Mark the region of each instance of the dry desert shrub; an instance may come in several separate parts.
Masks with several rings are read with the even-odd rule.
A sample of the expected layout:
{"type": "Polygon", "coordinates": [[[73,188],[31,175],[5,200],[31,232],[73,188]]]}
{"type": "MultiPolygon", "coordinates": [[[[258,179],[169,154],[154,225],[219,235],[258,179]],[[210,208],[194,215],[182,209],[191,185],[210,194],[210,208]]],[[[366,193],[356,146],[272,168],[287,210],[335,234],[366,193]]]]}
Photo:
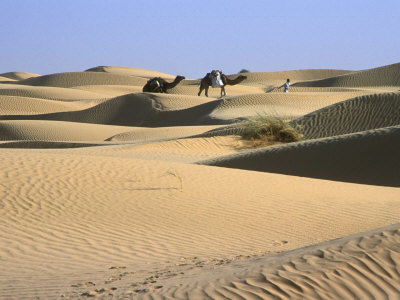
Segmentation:
{"type": "Polygon", "coordinates": [[[254,147],[272,145],[272,144],[287,143],[300,141],[304,138],[297,130],[282,119],[277,117],[270,116],[264,115],[258,115],[248,119],[240,123],[241,135],[243,139],[247,140],[252,142],[254,147]]]}

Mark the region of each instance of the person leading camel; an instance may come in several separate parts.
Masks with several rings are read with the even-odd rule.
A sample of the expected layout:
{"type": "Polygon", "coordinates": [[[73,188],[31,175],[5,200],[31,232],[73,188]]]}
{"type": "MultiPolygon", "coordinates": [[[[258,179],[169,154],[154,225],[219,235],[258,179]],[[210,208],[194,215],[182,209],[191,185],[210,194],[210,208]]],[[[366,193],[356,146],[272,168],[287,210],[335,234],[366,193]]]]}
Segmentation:
{"type": "Polygon", "coordinates": [[[285,83],[281,86],[279,88],[283,87],[284,88],[284,92],[287,93],[289,92],[290,80],[291,79],[287,79],[286,83],[285,83]]]}
{"type": "Polygon", "coordinates": [[[208,97],[208,90],[210,86],[215,87],[220,87],[221,89],[221,93],[220,97],[226,96],[225,85],[234,85],[238,84],[244,80],[248,78],[246,77],[248,76],[240,75],[236,78],[232,80],[230,79],[224,74],[220,71],[214,71],[210,73],[208,73],[201,79],[200,84],[200,88],[198,94],[199,97],[204,89],[205,91],[205,96],[208,97]],[[219,85],[218,83],[218,76],[220,77],[220,81],[222,81],[222,85],[219,81],[219,85]],[[214,83],[213,85],[213,81],[214,79],[214,83]]]}

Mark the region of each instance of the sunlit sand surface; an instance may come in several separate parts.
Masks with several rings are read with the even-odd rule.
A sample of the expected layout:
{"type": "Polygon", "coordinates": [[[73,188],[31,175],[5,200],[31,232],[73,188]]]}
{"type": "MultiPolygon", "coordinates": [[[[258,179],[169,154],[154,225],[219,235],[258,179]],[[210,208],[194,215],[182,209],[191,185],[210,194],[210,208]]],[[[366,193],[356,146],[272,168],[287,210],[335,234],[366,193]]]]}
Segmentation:
{"type": "Polygon", "coordinates": [[[187,78],[166,94],[143,93],[142,88],[149,78],[162,77],[171,83],[177,75],[133,68],[105,66],[95,67],[85,71],[42,75],[19,72],[0,73],[0,299],[391,299],[400,298],[400,63],[362,71],[336,70],[306,70],[246,73],[247,79],[239,84],[226,87],[227,96],[219,98],[220,88],[209,89],[209,97],[197,96],[201,79],[187,78]],[[254,148],[240,137],[233,127],[237,122],[259,115],[282,118],[297,128],[305,138],[298,142],[254,148]],[[278,88],[287,78],[293,83],[288,94],[278,88]]]}

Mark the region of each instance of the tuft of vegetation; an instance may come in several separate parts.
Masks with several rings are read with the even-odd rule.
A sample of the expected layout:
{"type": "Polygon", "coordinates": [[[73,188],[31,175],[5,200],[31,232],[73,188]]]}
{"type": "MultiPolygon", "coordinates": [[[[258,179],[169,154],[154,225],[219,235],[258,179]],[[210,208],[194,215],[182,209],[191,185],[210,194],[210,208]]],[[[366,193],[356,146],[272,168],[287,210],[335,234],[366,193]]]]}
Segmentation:
{"type": "Polygon", "coordinates": [[[303,139],[303,135],[299,133],[297,129],[293,127],[288,123],[281,119],[281,118],[263,115],[259,115],[248,119],[240,123],[239,128],[240,126],[241,135],[243,139],[253,142],[253,147],[258,147],[276,144],[284,143],[288,143],[300,141],[303,139]]]}
{"type": "Polygon", "coordinates": [[[241,73],[249,73],[250,71],[246,69],[242,69],[238,72],[241,73]]]}

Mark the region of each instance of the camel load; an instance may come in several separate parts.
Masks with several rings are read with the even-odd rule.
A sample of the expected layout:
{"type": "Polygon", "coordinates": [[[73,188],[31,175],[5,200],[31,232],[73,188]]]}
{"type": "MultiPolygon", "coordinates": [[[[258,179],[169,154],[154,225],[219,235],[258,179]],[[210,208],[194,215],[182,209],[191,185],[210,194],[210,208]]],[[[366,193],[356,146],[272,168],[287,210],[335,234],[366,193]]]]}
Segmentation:
{"type": "Polygon", "coordinates": [[[210,76],[213,88],[218,87],[220,87],[224,85],[224,84],[221,78],[221,74],[222,72],[218,70],[212,70],[212,71],[209,76],[210,76]]]}

